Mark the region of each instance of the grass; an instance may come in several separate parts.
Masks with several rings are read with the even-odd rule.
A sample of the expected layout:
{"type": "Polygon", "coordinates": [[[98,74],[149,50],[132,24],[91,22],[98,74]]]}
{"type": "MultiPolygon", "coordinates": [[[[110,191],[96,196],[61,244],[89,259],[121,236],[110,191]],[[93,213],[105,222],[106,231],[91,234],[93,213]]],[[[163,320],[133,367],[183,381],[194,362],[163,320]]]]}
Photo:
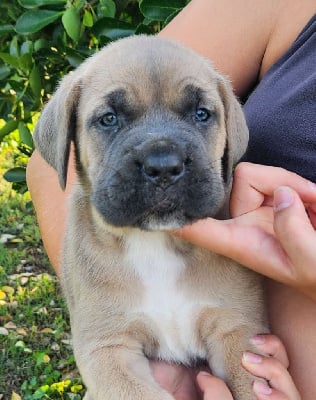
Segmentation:
{"type": "Polygon", "coordinates": [[[12,166],[12,160],[14,153],[14,146],[8,141],[0,145],[0,240],[0,278],[0,399],[18,400],[23,399],[69,399],[78,400],[83,397],[84,389],[74,361],[71,345],[70,329],[67,310],[61,295],[58,280],[50,266],[42,244],[34,213],[28,193],[22,195],[12,190],[10,185],[2,177],[3,173],[12,166]]]}

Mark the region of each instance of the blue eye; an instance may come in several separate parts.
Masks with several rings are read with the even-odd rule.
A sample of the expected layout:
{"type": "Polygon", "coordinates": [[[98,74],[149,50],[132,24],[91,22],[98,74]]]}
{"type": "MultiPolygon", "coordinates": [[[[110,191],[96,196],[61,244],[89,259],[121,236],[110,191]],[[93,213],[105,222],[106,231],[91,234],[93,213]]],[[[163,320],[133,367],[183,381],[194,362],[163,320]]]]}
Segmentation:
{"type": "Polygon", "coordinates": [[[210,113],[207,109],[204,108],[200,108],[196,110],[194,118],[196,122],[205,122],[209,119],[211,114],[210,113]]]}
{"type": "Polygon", "coordinates": [[[112,113],[113,112],[109,112],[105,114],[100,118],[100,124],[103,126],[109,127],[116,126],[118,122],[118,118],[117,118],[116,114],[112,113]]]}

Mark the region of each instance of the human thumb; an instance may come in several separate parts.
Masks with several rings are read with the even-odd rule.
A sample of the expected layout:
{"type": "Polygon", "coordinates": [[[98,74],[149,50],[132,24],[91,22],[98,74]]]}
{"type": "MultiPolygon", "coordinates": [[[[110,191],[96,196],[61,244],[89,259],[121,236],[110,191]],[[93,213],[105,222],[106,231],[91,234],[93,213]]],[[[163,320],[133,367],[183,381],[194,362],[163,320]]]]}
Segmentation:
{"type": "Polygon", "coordinates": [[[208,373],[204,372],[200,372],[197,376],[197,381],[200,388],[203,393],[203,400],[233,400],[232,395],[224,381],[208,373]]]}
{"type": "Polygon", "coordinates": [[[283,248],[291,260],[294,261],[304,253],[309,248],[310,242],[315,241],[315,232],[306,212],[305,207],[298,194],[292,189],[286,186],[281,186],[276,189],[274,193],[274,231],[283,248]]]}

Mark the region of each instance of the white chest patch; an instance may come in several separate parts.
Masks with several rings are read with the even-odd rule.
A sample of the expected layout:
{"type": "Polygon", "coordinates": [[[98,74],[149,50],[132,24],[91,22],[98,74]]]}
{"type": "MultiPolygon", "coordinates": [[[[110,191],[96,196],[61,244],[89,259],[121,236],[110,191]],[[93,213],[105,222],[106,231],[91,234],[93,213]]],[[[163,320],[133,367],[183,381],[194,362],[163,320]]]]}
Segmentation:
{"type": "Polygon", "coordinates": [[[165,360],[188,363],[193,356],[203,357],[202,351],[198,347],[195,332],[195,320],[202,305],[198,303],[196,299],[190,298],[180,287],[179,282],[186,267],[184,258],[168,247],[166,234],[162,232],[149,232],[135,231],[128,237],[125,244],[126,248],[125,259],[143,284],[145,289],[144,299],[140,307],[133,312],[144,314],[152,320],[160,345],[160,352],[159,357],[165,360]]]}

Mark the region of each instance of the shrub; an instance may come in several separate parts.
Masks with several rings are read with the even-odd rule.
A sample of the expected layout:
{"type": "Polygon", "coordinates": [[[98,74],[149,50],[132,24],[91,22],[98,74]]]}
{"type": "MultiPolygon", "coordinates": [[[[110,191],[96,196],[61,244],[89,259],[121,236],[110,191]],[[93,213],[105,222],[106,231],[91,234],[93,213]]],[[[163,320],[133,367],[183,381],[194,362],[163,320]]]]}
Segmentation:
{"type": "Polygon", "coordinates": [[[5,173],[5,178],[14,184],[13,188],[23,191],[27,190],[25,183],[25,165],[33,150],[32,130],[39,112],[54,90],[61,77],[77,66],[87,57],[111,41],[123,37],[139,33],[155,34],[187,4],[190,0],[45,0],[1,0],[0,9],[2,23],[0,30],[0,143],[12,132],[16,131],[17,151],[15,158],[16,166],[5,173]]]}

